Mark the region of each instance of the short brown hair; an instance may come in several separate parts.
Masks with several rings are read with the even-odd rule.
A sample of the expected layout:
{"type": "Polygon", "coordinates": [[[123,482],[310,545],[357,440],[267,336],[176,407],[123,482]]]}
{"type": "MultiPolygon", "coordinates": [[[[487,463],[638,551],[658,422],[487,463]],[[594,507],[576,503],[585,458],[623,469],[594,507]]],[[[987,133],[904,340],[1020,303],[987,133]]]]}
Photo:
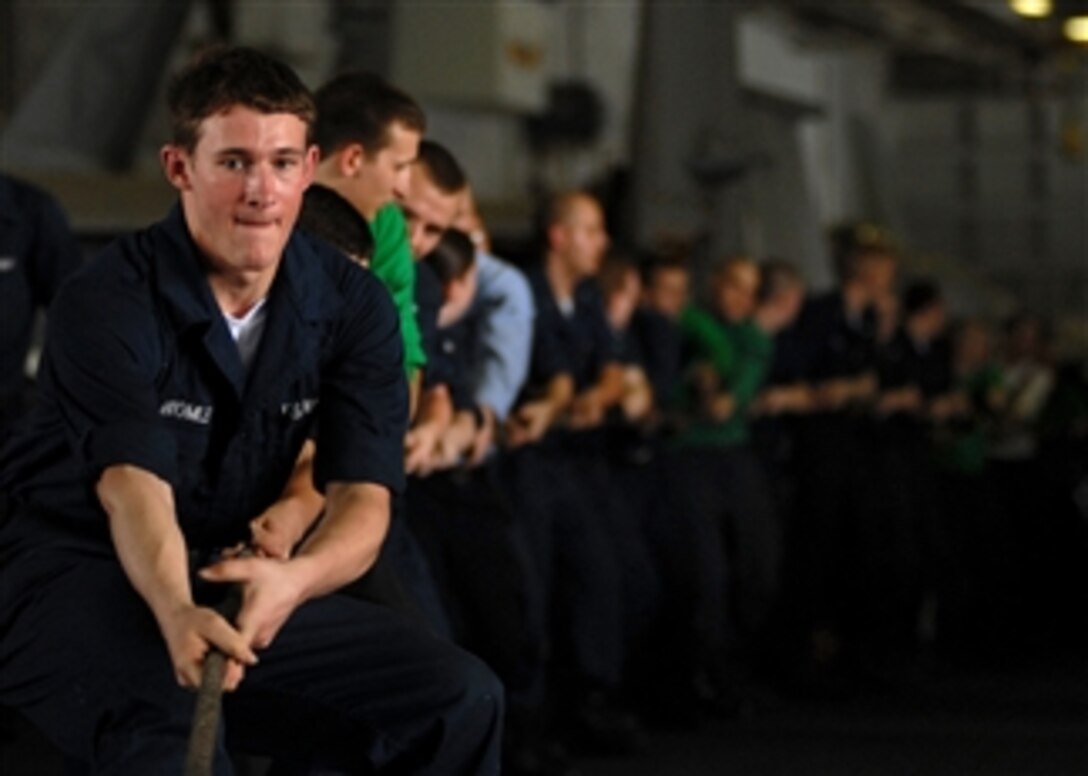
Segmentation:
{"type": "Polygon", "coordinates": [[[553,196],[549,201],[546,216],[546,226],[549,228],[557,224],[563,223],[571,214],[577,205],[583,203],[588,203],[597,208],[603,213],[603,208],[598,198],[587,191],[578,189],[561,192],[553,196]]]}
{"type": "Polygon", "coordinates": [[[214,47],[206,50],[171,80],[167,90],[167,102],[171,118],[173,143],[191,152],[198,143],[200,124],[210,116],[224,112],[235,106],[243,106],[265,114],[284,113],[295,115],[307,125],[307,143],[316,117],[313,96],[290,67],[254,49],[242,47],[214,47]]]}
{"type": "Polygon", "coordinates": [[[786,291],[791,289],[804,287],[804,278],[794,264],[785,261],[776,259],[769,259],[760,266],[760,283],[757,298],[760,303],[771,301],[786,291]]]}
{"type": "Polygon", "coordinates": [[[855,277],[861,264],[874,257],[896,259],[897,255],[896,245],[890,233],[883,227],[875,223],[864,221],[842,223],[832,229],[829,234],[830,249],[833,266],[840,281],[847,281],[855,277]]]}
{"type": "Polygon", "coordinates": [[[359,143],[370,158],[390,143],[390,127],[395,123],[421,134],[426,130],[426,119],[422,108],[406,93],[371,73],[353,72],[337,76],[319,89],[315,95],[318,114],[314,136],[322,156],[327,156],[352,143],[359,143]]]}
{"type": "Polygon", "coordinates": [[[440,144],[432,140],[422,139],[419,145],[417,157],[415,162],[424,172],[427,178],[443,193],[449,195],[459,194],[467,188],[468,182],[465,172],[453,154],[440,144]]]}
{"type": "Polygon", "coordinates": [[[605,258],[597,277],[598,283],[604,296],[608,298],[612,296],[623,289],[629,277],[640,278],[637,265],[629,255],[611,251],[605,258]]]}
{"type": "Polygon", "coordinates": [[[465,276],[475,264],[476,249],[470,238],[466,234],[455,228],[450,228],[445,231],[434,249],[422,259],[434,272],[440,282],[444,286],[465,276]]]}
{"type": "Polygon", "coordinates": [[[733,254],[725,257],[712,266],[711,276],[717,281],[732,281],[736,273],[741,270],[749,270],[758,275],[759,271],[758,265],[752,257],[742,254],[733,254]]]}
{"type": "Polygon", "coordinates": [[[648,286],[652,285],[659,274],[671,271],[680,272],[690,275],[691,270],[689,256],[683,249],[666,246],[664,248],[645,254],[639,262],[640,275],[644,285],[648,286]]]}

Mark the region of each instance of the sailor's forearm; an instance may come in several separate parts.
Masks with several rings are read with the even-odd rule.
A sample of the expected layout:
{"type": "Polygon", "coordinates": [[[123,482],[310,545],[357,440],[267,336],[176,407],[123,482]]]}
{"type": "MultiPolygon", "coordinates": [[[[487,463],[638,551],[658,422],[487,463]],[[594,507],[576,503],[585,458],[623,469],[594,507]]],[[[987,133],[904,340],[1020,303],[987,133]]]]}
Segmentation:
{"type": "Polygon", "coordinates": [[[120,465],[106,468],[96,485],[96,492],[108,516],[112,540],[123,568],[134,587],[147,603],[161,624],[178,610],[192,604],[186,545],[176,519],[172,492],[168,484],[151,473],[133,466],[120,465]]]}
{"type": "Polygon", "coordinates": [[[290,572],[297,575],[305,600],[329,593],[358,578],[372,566],[377,557],[389,526],[391,497],[389,491],[383,486],[371,483],[331,483],[328,487],[325,518],[286,565],[290,572]]]}

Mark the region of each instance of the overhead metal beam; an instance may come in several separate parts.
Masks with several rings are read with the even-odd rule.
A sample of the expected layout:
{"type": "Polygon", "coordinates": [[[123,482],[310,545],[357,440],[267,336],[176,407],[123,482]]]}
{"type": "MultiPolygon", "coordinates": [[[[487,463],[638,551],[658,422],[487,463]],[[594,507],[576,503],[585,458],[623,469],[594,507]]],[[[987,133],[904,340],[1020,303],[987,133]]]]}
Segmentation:
{"type": "Polygon", "coordinates": [[[1013,64],[1040,56],[1046,42],[1019,25],[983,12],[960,0],[870,0],[866,2],[827,2],[823,0],[767,0],[772,4],[788,9],[807,27],[824,34],[888,46],[897,51],[926,55],[938,55],[972,63],[1013,64]]]}

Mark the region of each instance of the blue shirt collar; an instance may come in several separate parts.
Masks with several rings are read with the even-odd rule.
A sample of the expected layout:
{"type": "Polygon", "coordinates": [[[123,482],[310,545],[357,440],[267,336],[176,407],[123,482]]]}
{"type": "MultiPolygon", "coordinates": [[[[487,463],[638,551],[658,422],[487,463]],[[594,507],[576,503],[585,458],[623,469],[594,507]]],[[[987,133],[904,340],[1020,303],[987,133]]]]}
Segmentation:
{"type": "MultiPolygon", "coordinates": [[[[212,295],[205,271],[205,262],[189,232],[181,206],[177,203],[154,233],[154,252],[159,292],[172,308],[176,320],[183,328],[215,320],[222,314],[212,295]]],[[[294,231],[287,244],[269,296],[269,307],[280,307],[279,298],[285,295],[301,320],[314,322],[330,318],[339,308],[339,297],[322,271],[310,243],[294,231]]]]}
{"type": "Polygon", "coordinates": [[[239,398],[247,393],[247,383],[259,391],[268,391],[279,380],[290,378],[289,373],[310,361],[308,355],[319,346],[320,321],[333,317],[342,310],[344,300],[322,267],[322,263],[308,240],[296,231],[290,237],[268,297],[268,321],[254,368],[247,374],[207,281],[205,263],[189,232],[180,205],[176,205],[160,225],[150,231],[156,290],[178,330],[202,328],[204,347],[234,388],[239,398]]]}

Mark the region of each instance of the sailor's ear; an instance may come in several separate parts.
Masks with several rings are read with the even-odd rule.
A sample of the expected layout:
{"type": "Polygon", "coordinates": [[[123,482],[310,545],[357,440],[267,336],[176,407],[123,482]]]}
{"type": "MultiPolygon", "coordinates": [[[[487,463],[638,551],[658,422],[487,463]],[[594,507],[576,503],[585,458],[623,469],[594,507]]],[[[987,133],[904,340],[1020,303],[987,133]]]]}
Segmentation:
{"type": "Polygon", "coordinates": [[[190,156],[184,148],[173,144],[163,145],[160,151],[160,159],[164,174],[170,184],[180,191],[184,191],[190,188],[190,179],[189,172],[190,156]]]}

